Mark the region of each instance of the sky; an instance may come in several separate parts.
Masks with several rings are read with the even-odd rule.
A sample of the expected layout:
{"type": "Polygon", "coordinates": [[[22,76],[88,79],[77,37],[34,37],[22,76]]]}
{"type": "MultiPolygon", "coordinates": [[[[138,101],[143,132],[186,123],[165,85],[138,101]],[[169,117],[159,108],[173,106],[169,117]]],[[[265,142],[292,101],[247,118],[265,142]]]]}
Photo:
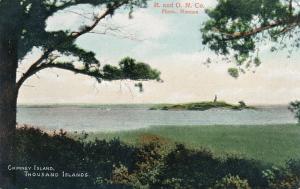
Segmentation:
{"type": "MultiPolygon", "coordinates": [[[[252,72],[248,72],[237,79],[228,76],[227,69],[232,65],[219,61],[208,66],[202,63],[209,57],[214,60],[221,60],[214,52],[210,51],[202,45],[200,28],[207,18],[203,8],[194,8],[199,14],[162,14],[162,8],[154,8],[154,3],[172,3],[180,2],[201,3],[206,8],[214,7],[215,2],[211,0],[158,0],[150,2],[148,8],[135,10],[131,20],[128,16],[128,11],[120,10],[112,17],[106,19],[95,29],[93,33],[82,36],[76,42],[79,46],[87,50],[94,51],[102,64],[116,64],[123,58],[129,56],[146,63],[161,71],[163,83],[152,81],[144,82],[144,92],[139,92],[138,88],[134,87],[135,81],[119,81],[98,83],[90,77],[74,74],[70,72],[54,69],[42,71],[28,80],[21,89],[18,104],[45,104],[74,103],[78,104],[137,103],[180,103],[213,100],[216,94],[220,100],[236,103],[241,100],[249,104],[286,104],[293,100],[300,99],[300,66],[298,62],[300,55],[294,54],[290,59],[285,52],[270,53],[268,44],[263,44],[260,52],[263,64],[252,72]],[[119,29],[104,34],[99,34],[109,27],[119,29]]],[[[70,29],[76,31],[82,25],[91,24],[89,18],[92,12],[98,12],[101,7],[94,8],[87,5],[75,7],[59,12],[48,19],[46,29],[50,31],[70,29]]],[[[23,61],[19,69],[20,74],[35,60],[39,57],[40,53],[39,49],[34,49],[23,61]]],[[[173,8],[167,8],[167,10],[178,10],[173,8]]]]}

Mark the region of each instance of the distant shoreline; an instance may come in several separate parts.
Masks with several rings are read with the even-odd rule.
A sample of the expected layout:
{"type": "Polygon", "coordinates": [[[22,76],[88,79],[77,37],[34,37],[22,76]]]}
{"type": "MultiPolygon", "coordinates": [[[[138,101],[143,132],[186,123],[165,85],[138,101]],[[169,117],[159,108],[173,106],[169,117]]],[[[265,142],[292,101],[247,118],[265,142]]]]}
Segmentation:
{"type": "Polygon", "coordinates": [[[175,111],[180,111],[184,110],[193,111],[205,111],[211,109],[225,109],[238,111],[246,109],[255,109],[255,107],[250,106],[246,105],[243,101],[240,101],[239,104],[232,104],[222,101],[207,101],[203,102],[198,102],[182,104],[173,104],[157,105],[150,108],[149,110],[156,110],[175,111]]]}
{"type": "MultiPolygon", "coordinates": [[[[92,104],[86,103],[88,104],[80,103],[59,103],[39,104],[27,104],[23,103],[25,104],[18,104],[17,107],[20,108],[47,108],[66,107],[73,107],[90,108],[94,108],[106,106],[110,106],[113,107],[113,106],[117,107],[121,106],[128,107],[138,107],[136,106],[145,107],[149,107],[163,105],[170,105],[173,103],[131,103],[125,104],[127,103],[114,104],[110,104],[102,103],[104,104],[98,103],[92,104]]],[[[288,104],[248,104],[248,106],[258,108],[264,108],[271,107],[269,108],[276,107],[288,107],[288,104]]],[[[188,103],[179,103],[182,104],[190,104],[188,103]]],[[[194,103],[192,102],[191,102],[189,103],[194,103]]]]}

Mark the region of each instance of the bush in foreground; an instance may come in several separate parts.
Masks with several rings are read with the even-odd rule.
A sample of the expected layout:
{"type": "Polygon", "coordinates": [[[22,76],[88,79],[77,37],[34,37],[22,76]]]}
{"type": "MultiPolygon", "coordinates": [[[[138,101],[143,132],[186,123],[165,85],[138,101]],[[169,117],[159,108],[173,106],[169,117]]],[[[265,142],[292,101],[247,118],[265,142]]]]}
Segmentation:
{"type": "Polygon", "coordinates": [[[230,175],[226,176],[217,182],[213,188],[216,189],[251,189],[251,187],[249,185],[247,180],[243,180],[238,176],[233,176],[230,175]]]}
{"type": "Polygon", "coordinates": [[[167,152],[163,150],[163,144],[155,142],[150,142],[138,147],[125,144],[116,139],[111,141],[99,140],[86,142],[85,137],[76,139],[68,137],[66,133],[62,131],[49,134],[38,129],[26,127],[22,127],[17,130],[16,140],[17,154],[15,164],[19,166],[52,166],[56,172],[79,172],[88,173],[88,177],[80,178],[71,178],[57,177],[53,178],[37,177],[26,177],[22,171],[16,172],[16,184],[17,188],[59,189],[60,188],[85,189],[94,188],[111,188],[116,189],[120,188],[155,189],[217,189],[221,188],[236,189],[297,189],[300,185],[300,161],[290,160],[284,168],[275,168],[270,165],[265,165],[257,161],[244,159],[236,157],[229,157],[225,159],[220,159],[216,157],[210,152],[206,150],[192,150],[188,149],[183,145],[179,144],[173,149],[167,152]]]}

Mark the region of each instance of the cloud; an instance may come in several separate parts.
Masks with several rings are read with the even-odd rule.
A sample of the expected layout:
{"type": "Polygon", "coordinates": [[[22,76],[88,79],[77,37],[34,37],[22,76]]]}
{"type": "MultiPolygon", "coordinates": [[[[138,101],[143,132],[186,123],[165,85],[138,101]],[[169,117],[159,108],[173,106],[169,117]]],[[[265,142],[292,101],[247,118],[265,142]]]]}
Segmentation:
{"type": "MultiPolygon", "coordinates": [[[[127,10],[120,10],[113,15],[112,17],[108,17],[100,23],[95,29],[95,31],[102,31],[108,27],[114,27],[122,30],[122,33],[130,33],[136,35],[137,38],[148,39],[156,39],[168,33],[169,31],[169,26],[167,21],[158,15],[153,14],[150,9],[138,9],[133,12],[134,19],[130,19],[127,10]]],[[[79,5],[81,6],[72,7],[59,12],[52,16],[47,20],[47,31],[70,30],[74,31],[79,30],[80,26],[89,25],[92,23],[92,19],[96,12],[103,11],[104,9],[94,7],[86,5],[79,5]]]]}
{"type": "Polygon", "coordinates": [[[217,1],[215,0],[202,0],[200,1],[204,4],[205,8],[212,8],[216,6],[217,5],[217,1]]]}
{"type": "Polygon", "coordinates": [[[48,31],[69,30],[74,31],[78,30],[80,26],[84,25],[91,24],[93,16],[96,12],[95,11],[100,9],[89,5],[77,5],[79,6],[75,6],[59,11],[52,16],[47,19],[46,23],[47,25],[46,30],[48,31]]]}
{"type": "Polygon", "coordinates": [[[158,15],[156,15],[150,12],[149,9],[140,9],[133,12],[133,19],[129,19],[128,13],[124,12],[115,14],[110,20],[110,18],[105,21],[109,23],[119,26],[127,32],[136,34],[137,37],[140,38],[148,40],[149,39],[157,39],[165,35],[169,32],[169,24],[166,19],[165,19],[158,15]]]}
{"type": "Polygon", "coordinates": [[[35,88],[23,87],[21,93],[20,102],[27,103],[56,103],[60,102],[93,103],[169,103],[188,102],[206,100],[211,100],[217,94],[220,99],[234,103],[239,100],[243,100],[248,104],[286,104],[292,100],[300,98],[299,78],[297,74],[300,68],[298,64],[287,64],[283,62],[270,65],[272,62],[260,66],[255,74],[248,73],[237,79],[230,77],[227,73],[226,68],[227,64],[212,64],[210,68],[206,68],[201,62],[205,57],[210,56],[210,52],[201,52],[197,53],[180,53],[167,55],[148,62],[153,63],[153,66],[161,71],[164,83],[149,82],[144,83],[144,93],[138,94],[133,82],[124,83],[116,82],[97,84],[90,78],[63,71],[53,70],[53,72],[61,73],[59,78],[50,77],[50,70],[41,72],[40,79],[33,77],[27,83],[35,88]],[[35,98],[32,98],[33,94],[35,98]]]}

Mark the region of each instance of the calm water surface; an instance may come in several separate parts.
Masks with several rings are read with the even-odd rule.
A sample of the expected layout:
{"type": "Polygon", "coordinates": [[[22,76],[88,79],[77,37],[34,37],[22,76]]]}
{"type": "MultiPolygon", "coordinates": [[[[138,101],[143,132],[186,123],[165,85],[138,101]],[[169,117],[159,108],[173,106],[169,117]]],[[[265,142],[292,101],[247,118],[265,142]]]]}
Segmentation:
{"type": "Polygon", "coordinates": [[[292,113],[285,107],[261,107],[255,110],[233,111],[229,110],[213,109],[206,111],[150,111],[147,105],[103,105],[99,106],[88,107],[80,106],[62,106],[40,107],[18,107],[18,123],[24,123],[48,129],[58,129],[62,128],[69,131],[83,131],[115,131],[137,129],[152,126],[185,125],[240,125],[269,124],[296,123],[292,113]]]}

